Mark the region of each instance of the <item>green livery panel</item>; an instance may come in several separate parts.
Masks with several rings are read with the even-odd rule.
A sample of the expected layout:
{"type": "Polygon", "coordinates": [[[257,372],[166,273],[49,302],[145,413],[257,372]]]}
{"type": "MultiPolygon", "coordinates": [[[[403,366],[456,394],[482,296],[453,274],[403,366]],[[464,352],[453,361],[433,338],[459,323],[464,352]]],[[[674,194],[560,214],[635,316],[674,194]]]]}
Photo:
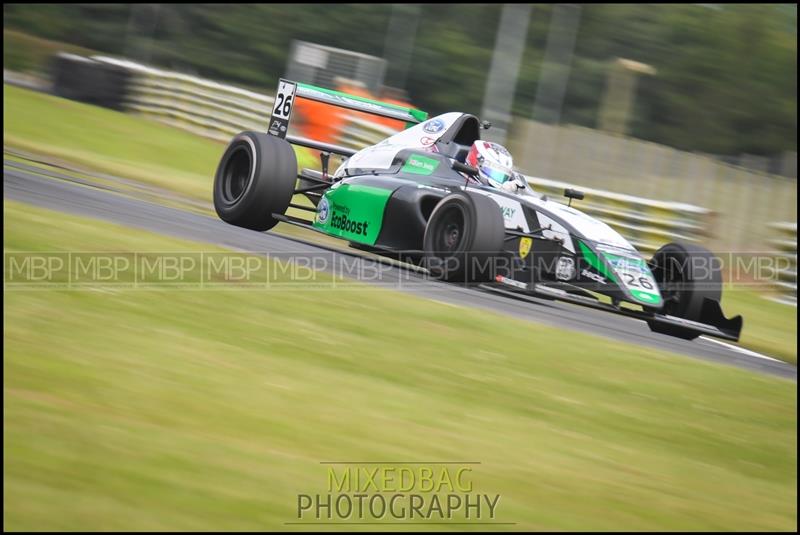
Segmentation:
{"type": "Polygon", "coordinates": [[[431,175],[438,168],[440,161],[436,159],[427,157],[419,154],[412,154],[407,159],[401,170],[403,172],[411,174],[424,175],[431,175]]]}
{"type": "Polygon", "coordinates": [[[632,296],[639,302],[652,305],[660,305],[662,301],[658,287],[647,264],[643,259],[630,256],[620,256],[605,252],[604,255],[613,268],[619,275],[622,283],[624,284],[632,296]]]}
{"type": "Polygon", "coordinates": [[[637,302],[657,306],[662,304],[662,299],[656,283],[646,263],[643,259],[631,256],[622,256],[603,252],[604,259],[600,257],[579,239],[578,244],[584,258],[589,265],[608,279],[627,289],[630,294],[637,302]]]}
{"type": "Polygon", "coordinates": [[[385,207],[392,193],[391,189],[352,184],[342,184],[338,187],[332,188],[325,193],[317,208],[317,214],[313,226],[331,235],[355,242],[374,245],[380,233],[385,207]]]}
{"type": "Polygon", "coordinates": [[[613,273],[597,255],[586,245],[582,241],[578,241],[578,243],[584,258],[591,267],[604,276],[614,282],[618,282],[613,273]]]}

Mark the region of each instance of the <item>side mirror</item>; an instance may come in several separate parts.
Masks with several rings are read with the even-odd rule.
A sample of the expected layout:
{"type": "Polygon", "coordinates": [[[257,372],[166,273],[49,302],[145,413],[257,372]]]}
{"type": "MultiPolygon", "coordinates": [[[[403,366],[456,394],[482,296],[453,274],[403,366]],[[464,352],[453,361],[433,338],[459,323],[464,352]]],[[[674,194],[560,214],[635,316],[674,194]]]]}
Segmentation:
{"type": "Polygon", "coordinates": [[[584,193],[581,191],[569,188],[564,190],[564,196],[570,199],[568,206],[571,206],[572,199],[580,200],[584,200],[584,193]]]}

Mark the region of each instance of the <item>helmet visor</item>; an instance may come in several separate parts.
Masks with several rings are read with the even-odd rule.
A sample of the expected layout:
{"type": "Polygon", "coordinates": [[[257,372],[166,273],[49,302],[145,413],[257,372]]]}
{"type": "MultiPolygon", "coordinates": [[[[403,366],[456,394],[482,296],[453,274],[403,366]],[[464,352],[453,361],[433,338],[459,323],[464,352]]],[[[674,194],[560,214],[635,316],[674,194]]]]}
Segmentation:
{"type": "Polygon", "coordinates": [[[489,165],[484,165],[480,167],[480,171],[488,178],[498,183],[502,184],[511,179],[511,174],[505,170],[488,166],[489,165]]]}

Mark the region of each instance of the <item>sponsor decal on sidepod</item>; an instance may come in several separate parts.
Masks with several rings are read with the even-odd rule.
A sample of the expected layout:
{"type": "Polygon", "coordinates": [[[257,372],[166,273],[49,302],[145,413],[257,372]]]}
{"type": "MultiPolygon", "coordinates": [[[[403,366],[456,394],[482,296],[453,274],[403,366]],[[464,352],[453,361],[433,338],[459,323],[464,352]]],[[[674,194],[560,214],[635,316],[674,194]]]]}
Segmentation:
{"type": "Polygon", "coordinates": [[[601,284],[606,284],[606,282],[605,278],[598,274],[593,273],[585,269],[581,271],[581,275],[601,284]]]}
{"type": "Polygon", "coordinates": [[[338,213],[334,210],[330,226],[334,228],[355,234],[363,235],[367,235],[368,227],[368,222],[352,220],[348,218],[347,214],[342,214],[338,213]]]}
{"type": "Polygon", "coordinates": [[[317,221],[321,224],[327,223],[330,213],[330,206],[329,202],[327,198],[323,197],[320,202],[317,208],[317,221]]]}

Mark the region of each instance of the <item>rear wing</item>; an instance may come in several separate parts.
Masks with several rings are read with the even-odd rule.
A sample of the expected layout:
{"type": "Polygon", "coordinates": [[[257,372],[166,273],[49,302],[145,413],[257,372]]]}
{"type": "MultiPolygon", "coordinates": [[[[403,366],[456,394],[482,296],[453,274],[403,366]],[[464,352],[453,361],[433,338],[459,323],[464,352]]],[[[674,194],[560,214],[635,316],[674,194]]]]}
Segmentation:
{"type": "MultiPolygon", "coordinates": [[[[268,134],[286,139],[287,133],[295,98],[303,98],[373,115],[404,121],[407,127],[423,122],[428,119],[428,113],[420,110],[374,100],[337,91],[288,80],[280,78],[279,83],[269,124],[268,134]]],[[[310,140],[292,137],[289,141],[293,143],[300,141],[309,142],[310,140]]],[[[307,146],[307,143],[296,143],[307,146]]],[[[328,145],[322,143],[318,145],[328,145]]]]}

